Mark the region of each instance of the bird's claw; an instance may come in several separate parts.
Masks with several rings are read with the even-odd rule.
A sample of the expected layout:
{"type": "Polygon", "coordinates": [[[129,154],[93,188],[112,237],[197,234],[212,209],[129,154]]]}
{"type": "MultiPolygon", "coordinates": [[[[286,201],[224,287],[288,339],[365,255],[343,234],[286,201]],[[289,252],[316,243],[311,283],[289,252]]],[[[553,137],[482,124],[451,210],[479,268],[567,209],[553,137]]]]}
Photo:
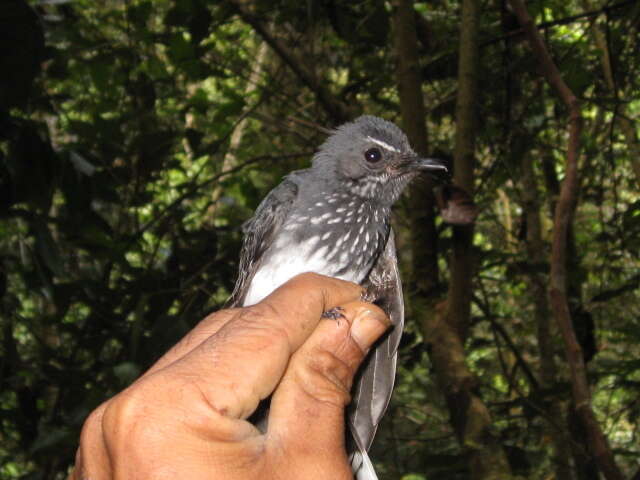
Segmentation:
{"type": "Polygon", "coordinates": [[[338,306],[324,312],[323,313],[321,317],[325,319],[330,319],[338,321],[338,323],[341,318],[346,318],[344,314],[342,313],[344,310],[343,308],[338,306]]]}

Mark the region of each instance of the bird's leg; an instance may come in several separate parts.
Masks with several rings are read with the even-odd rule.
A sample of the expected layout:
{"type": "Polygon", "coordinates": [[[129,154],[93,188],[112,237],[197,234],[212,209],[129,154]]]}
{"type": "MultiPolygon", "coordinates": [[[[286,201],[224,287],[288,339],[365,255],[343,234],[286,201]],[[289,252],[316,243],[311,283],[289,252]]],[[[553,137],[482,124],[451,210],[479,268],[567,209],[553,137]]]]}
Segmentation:
{"type": "Polygon", "coordinates": [[[390,282],[373,283],[369,282],[361,296],[361,300],[365,302],[372,303],[387,312],[389,311],[389,307],[390,299],[387,292],[392,291],[394,285],[390,282]]]}
{"type": "Polygon", "coordinates": [[[378,290],[375,285],[370,284],[367,287],[363,292],[360,299],[365,302],[372,303],[376,303],[377,299],[378,301],[379,295],[378,290]]]}

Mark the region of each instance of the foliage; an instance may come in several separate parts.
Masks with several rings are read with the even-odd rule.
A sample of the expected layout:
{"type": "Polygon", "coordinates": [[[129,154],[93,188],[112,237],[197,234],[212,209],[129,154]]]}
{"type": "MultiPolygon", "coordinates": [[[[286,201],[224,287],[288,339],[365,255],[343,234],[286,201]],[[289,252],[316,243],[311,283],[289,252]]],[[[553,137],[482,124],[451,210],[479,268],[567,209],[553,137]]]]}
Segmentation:
{"type": "MultiPolygon", "coordinates": [[[[126,386],[209,311],[222,307],[233,285],[241,237],[240,226],[268,190],[289,170],[303,167],[324,136],[323,128],[341,120],[318,99],[320,84],[350,117],[366,111],[399,122],[388,3],[380,1],[252,2],[251,11],[312,81],[305,81],[239,13],[235,2],[198,0],[60,1],[8,0],[0,15],[0,84],[0,478],[62,479],[73,460],[83,419],[97,405],[126,386]]],[[[548,274],[548,263],[531,264],[525,245],[521,158],[532,157],[547,259],[557,183],[562,180],[566,140],[566,116],[562,106],[537,75],[535,63],[511,13],[501,2],[484,3],[481,19],[481,83],[477,100],[478,129],[476,201],[482,209],[476,228],[473,321],[467,345],[467,358],[515,473],[527,479],[549,478],[553,470],[546,406],[554,399],[566,406],[571,398],[560,340],[552,330],[558,370],[556,381],[547,388],[540,388],[541,360],[528,276],[548,274]]],[[[623,469],[631,475],[638,464],[640,353],[640,204],[632,141],[621,126],[622,118],[639,118],[639,3],[628,1],[617,4],[550,0],[529,5],[567,82],[582,100],[585,118],[579,207],[573,231],[570,289],[574,324],[587,354],[594,407],[623,469]],[[603,29],[615,80],[613,92],[603,72],[603,51],[592,38],[593,24],[603,29]]],[[[383,478],[464,479],[470,476],[452,429],[440,387],[433,379],[429,357],[413,312],[403,341],[397,391],[373,451],[383,478]]],[[[455,127],[454,106],[459,3],[449,0],[416,4],[429,134],[433,151],[450,152],[455,127]]],[[[439,256],[446,277],[452,233],[440,223],[439,256]]],[[[400,242],[406,235],[406,208],[399,208],[396,220],[400,242]]],[[[404,275],[410,271],[412,253],[401,247],[404,275]]],[[[414,302],[410,281],[406,282],[409,313],[414,302]]]]}

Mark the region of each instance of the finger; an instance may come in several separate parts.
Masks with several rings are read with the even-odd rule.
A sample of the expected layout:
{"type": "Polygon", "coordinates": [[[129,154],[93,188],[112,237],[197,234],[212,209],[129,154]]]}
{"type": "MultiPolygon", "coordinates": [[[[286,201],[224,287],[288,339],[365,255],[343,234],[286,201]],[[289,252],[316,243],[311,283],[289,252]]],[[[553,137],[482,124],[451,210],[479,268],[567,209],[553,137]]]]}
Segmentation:
{"type": "MultiPolygon", "coordinates": [[[[324,457],[327,467],[341,457],[347,465],[344,441],[344,409],[350,400],[350,391],[354,376],[370,347],[391,324],[384,312],[374,305],[358,301],[345,305],[343,311],[344,319],[323,321],[306,342],[293,356],[285,374],[272,399],[267,437],[267,445],[290,460],[295,458],[295,468],[300,469],[313,463],[308,461],[310,455],[324,457]]],[[[313,472],[307,472],[302,478],[311,478],[317,475],[313,472]]]]}
{"type": "MultiPolygon", "coordinates": [[[[238,313],[238,309],[225,309],[211,314],[204,319],[182,339],[164,355],[144,374],[147,375],[167,366],[187,354],[213,335],[238,313]]],[[[290,298],[295,295],[294,290],[286,290],[281,302],[285,303],[290,302],[290,298]]],[[[334,290],[330,289],[320,293],[324,295],[324,301],[330,303],[334,302],[331,295],[334,290]]],[[[293,285],[296,289],[305,290],[306,284],[301,280],[293,285]]],[[[302,292],[303,298],[309,292],[302,292]]],[[[279,297],[281,292],[279,292],[275,301],[279,297]]],[[[337,282],[346,283],[338,280],[337,282]]]]}
{"type": "Polygon", "coordinates": [[[202,320],[184,337],[158,360],[150,369],[145,372],[143,376],[153,373],[169,365],[183,357],[200,345],[210,337],[215,334],[229,321],[238,313],[238,309],[224,309],[209,315],[202,320]]]}
{"type": "Polygon", "coordinates": [[[233,418],[247,418],[256,408],[260,400],[271,394],[280,380],[291,355],[308,337],[319,322],[322,312],[338,305],[358,299],[362,292],[362,288],[352,283],[315,274],[302,274],[289,281],[257,305],[237,310],[236,314],[213,336],[204,341],[200,346],[172,364],[170,373],[195,382],[210,405],[221,414],[233,418]]]}
{"type": "Polygon", "coordinates": [[[97,480],[111,478],[112,474],[110,460],[104,442],[102,423],[103,414],[106,407],[106,403],[102,403],[97,409],[93,411],[85,421],[80,436],[80,445],[77,452],[75,465],[69,480],[79,480],[89,478],[97,480]]]}
{"type": "Polygon", "coordinates": [[[284,327],[292,352],[296,350],[307,339],[318,323],[322,313],[335,307],[360,299],[364,289],[356,284],[333,278],[311,273],[306,273],[296,277],[274,291],[263,303],[280,313],[278,320],[274,319],[275,327],[284,327]]]}

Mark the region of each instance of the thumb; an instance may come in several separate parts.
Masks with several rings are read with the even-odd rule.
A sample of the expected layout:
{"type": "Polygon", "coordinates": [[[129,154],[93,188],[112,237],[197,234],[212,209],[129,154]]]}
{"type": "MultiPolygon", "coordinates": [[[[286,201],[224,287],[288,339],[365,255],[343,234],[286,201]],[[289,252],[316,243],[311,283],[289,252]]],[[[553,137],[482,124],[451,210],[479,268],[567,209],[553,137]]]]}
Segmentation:
{"type": "Polygon", "coordinates": [[[384,333],[391,324],[388,318],[380,308],[372,304],[359,301],[346,304],[341,311],[343,318],[322,320],[316,329],[292,357],[285,373],[272,399],[267,436],[267,443],[272,452],[280,452],[282,464],[278,466],[280,473],[293,468],[292,478],[314,479],[319,478],[352,478],[345,447],[345,408],[350,400],[350,391],[354,376],[373,343],[384,333]]]}

